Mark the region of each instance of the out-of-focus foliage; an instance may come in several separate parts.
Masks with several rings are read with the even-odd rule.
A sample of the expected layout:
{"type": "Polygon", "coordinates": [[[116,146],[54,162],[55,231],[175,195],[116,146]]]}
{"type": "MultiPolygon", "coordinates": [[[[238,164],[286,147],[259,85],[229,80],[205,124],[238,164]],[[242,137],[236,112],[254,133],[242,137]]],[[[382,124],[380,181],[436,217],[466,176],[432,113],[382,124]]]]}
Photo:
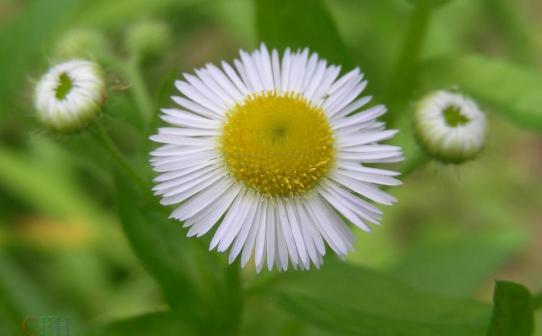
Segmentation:
{"type": "Polygon", "coordinates": [[[455,89],[467,93],[492,110],[502,114],[519,125],[527,128],[542,129],[542,94],[542,75],[530,68],[525,68],[502,61],[490,59],[475,55],[430,60],[423,68],[421,81],[425,81],[425,87],[433,87],[438,86],[455,89]]]}
{"type": "Polygon", "coordinates": [[[536,294],[542,289],[539,255],[542,251],[542,141],[538,133],[542,128],[542,19],[542,4],[537,0],[386,0],[116,0],[0,0],[0,211],[0,335],[19,335],[24,320],[30,316],[69,316],[74,335],[306,335],[521,335],[540,334],[540,305],[523,285],[499,281],[493,294],[494,279],[506,278],[525,285],[536,294]],[[359,65],[369,82],[368,90],[376,102],[390,106],[389,122],[402,131],[393,143],[404,147],[407,161],[399,166],[405,184],[394,192],[399,201],[396,207],[386,210],[383,225],[369,234],[357,233],[356,251],[343,262],[328,256],[321,270],[306,272],[265,272],[257,276],[251,266],[240,272],[238,265],[228,266],[224,256],[208,252],[208,240],[187,239],[181,224],[167,218],[168,209],[161,207],[150,193],[151,175],[148,164],[149,134],[158,123],[158,107],[169,107],[174,78],[206,63],[233,58],[239,47],[252,48],[262,42],[279,49],[308,47],[347,70],[359,65]],[[91,54],[107,70],[108,98],[101,124],[135,176],[124,175],[114,156],[97,143],[95,127],[73,135],[54,135],[37,124],[32,105],[33,83],[55,60],[55,51],[63,36],[79,29],[95,32],[109,41],[103,53],[91,54]],[[429,91],[442,88],[462,91],[478,101],[490,120],[487,150],[479,159],[457,168],[432,163],[419,149],[411,133],[411,115],[415,101],[429,91]],[[172,39],[162,52],[144,57],[125,44],[129,26],[151,20],[167,23],[172,39]],[[421,17],[424,24],[419,26],[411,19],[421,17]]]}
{"type": "Polygon", "coordinates": [[[334,63],[350,67],[352,61],[332,19],[322,0],[300,0],[296,1],[280,0],[256,0],[257,27],[259,32],[260,39],[271,47],[283,49],[288,48],[294,49],[307,47],[334,63]]]}
{"type": "Polygon", "coordinates": [[[521,285],[512,282],[502,281],[497,281],[494,297],[494,307],[490,327],[487,334],[491,336],[510,335],[527,336],[532,335],[534,322],[533,315],[533,299],[528,289],[521,285]]]}
{"type": "Polygon", "coordinates": [[[511,231],[501,233],[478,235],[450,242],[434,243],[418,246],[401,257],[391,270],[396,277],[403,280],[418,289],[452,297],[470,297],[488,277],[500,268],[507,260],[526,240],[522,235],[511,231]]]}
{"type": "Polygon", "coordinates": [[[474,302],[445,299],[418,291],[388,276],[339,262],[330,260],[320,272],[298,272],[288,274],[273,282],[271,286],[262,291],[261,295],[269,296],[291,314],[333,332],[360,335],[481,335],[486,329],[490,307],[474,302]]]}

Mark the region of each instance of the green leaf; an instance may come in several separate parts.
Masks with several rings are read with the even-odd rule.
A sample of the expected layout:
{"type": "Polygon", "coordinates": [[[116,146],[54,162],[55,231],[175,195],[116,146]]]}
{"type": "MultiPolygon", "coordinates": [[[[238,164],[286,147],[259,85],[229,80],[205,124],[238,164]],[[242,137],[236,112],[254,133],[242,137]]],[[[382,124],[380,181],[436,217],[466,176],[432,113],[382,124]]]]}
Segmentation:
{"type": "Polygon", "coordinates": [[[431,60],[422,67],[421,86],[424,90],[437,89],[449,89],[456,88],[460,91],[478,100],[485,108],[502,115],[521,126],[535,130],[542,131],[542,91],[542,76],[534,70],[524,68],[502,61],[487,58],[482,56],[472,55],[473,56],[448,57],[431,60]]]}
{"type": "Polygon", "coordinates": [[[514,233],[505,232],[500,234],[494,234],[469,238],[458,241],[439,243],[421,246],[406,254],[391,270],[395,276],[416,288],[442,295],[457,297],[469,297],[509,259],[520,247],[525,237],[514,233]]]}
{"type": "Polygon", "coordinates": [[[288,47],[293,49],[308,47],[330,61],[345,66],[352,66],[352,61],[329,12],[322,0],[255,0],[257,27],[260,39],[271,48],[284,49],[288,47]]]}
{"type": "Polygon", "coordinates": [[[122,225],[130,244],[148,272],[158,281],[164,292],[166,299],[172,308],[190,311],[194,313],[201,309],[200,297],[203,293],[196,280],[197,266],[196,260],[192,256],[191,244],[184,236],[181,225],[167,219],[165,215],[156,205],[142,199],[123,178],[117,177],[118,207],[122,225]]]}
{"type": "MultiPolygon", "coordinates": [[[[221,256],[208,250],[206,239],[191,239],[186,237],[186,231],[179,222],[167,218],[168,209],[160,206],[154,198],[134,192],[132,184],[121,176],[117,176],[118,206],[123,228],[130,244],[146,269],[158,282],[170,307],[187,320],[196,324],[199,329],[211,334],[237,327],[239,310],[238,293],[239,289],[232,286],[230,277],[233,272],[224,272],[225,262],[221,256]]],[[[232,265],[227,270],[235,270],[232,265]]]]}
{"type": "Polygon", "coordinates": [[[91,333],[92,336],[121,336],[144,335],[177,336],[187,336],[198,335],[190,325],[185,322],[176,314],[172,312],[160,312],[140,316],[112,323],[106,327],[98,331],[91,333]]]}
{"type": "Polygon", "coordinates": [[[283,309],[298,318],[334,332],[354,335],[389,336],[393,335],[416,336],[430,335],[455,336],[483,335],[487,327],[490,311],[486,305],[470,301],[462,301],[442,298],[416,290],[386,275],[337,261],[327,260],[322,269],[308,272],[290,272],[282,275],[261,291],[261,295],[268,295],[283,309]]]}
{"type": "Polygon", "coordinates": [[[490,325],[488,331],[488,336],[507,336],[511,335],[518,336],[531,336],[534,330],[533,303],[532,297],[528,289],[521,285],[512,282],[504,281],[497,281],[494,293],[494,307],[490,325]]]}

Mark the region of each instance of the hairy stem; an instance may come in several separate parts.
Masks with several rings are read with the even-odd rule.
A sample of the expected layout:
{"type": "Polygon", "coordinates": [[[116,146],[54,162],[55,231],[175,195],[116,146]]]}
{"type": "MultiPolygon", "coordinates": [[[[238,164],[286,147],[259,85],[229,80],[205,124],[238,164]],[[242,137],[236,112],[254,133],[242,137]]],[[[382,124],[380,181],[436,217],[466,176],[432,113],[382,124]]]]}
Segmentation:
{"type": "Polygon", "coordinates": [[[133,168],[131,164],[127,162],[125,158],[111,138],[101,123],[98,122],[93,130],[93,135],[94,134],[97,141],[117,167],[121,171],[131,178],[136,184],[140,186],[143,191],[147,191],[147,185],[145,181],[133,168]]]}
{"type": "Polygon", "coordinates": [[[140,58],[134,54],[123,68],[124,72],[131,84],[133,98],[141,114],[145,127],[148,127],[152,121],[154,116],[152,100],[144,81],[143,76],[140,70],[140,58]]]}

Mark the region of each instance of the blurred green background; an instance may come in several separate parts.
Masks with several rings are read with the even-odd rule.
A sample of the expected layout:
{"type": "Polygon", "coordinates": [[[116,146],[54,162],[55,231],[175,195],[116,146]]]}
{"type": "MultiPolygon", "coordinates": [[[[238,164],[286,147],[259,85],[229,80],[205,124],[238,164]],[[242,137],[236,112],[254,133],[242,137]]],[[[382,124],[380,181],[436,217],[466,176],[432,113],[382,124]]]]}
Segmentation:
{"type": "MultiPolygon", "coordinates": [[[[125,36],[132,26],[142,21],[157,20],[166,25],[171,36],[163,50],[142,60],[138,67],[156,114],[159,107],[171,106],[168,96],[173,92],[173,79],[205,63],[234,59],[239,48],[252,49],[262,40],[280,47],[289,43],[272,24],[281,24],[281,8],[289,8],[288,1],[207,0],[0,0],[0,335],[23,335],[22,322],[29,316],[55,315],[70,316],[72,335],[91,333],[117,335],[191,335],[186,320],[177,316],[193,309],[184,292],[178,298],[179,307],[173,307],[167,287],[159,274],[176,270],[159,270],[153,252],[135,252],[127,238],[138,236],[119,223],[117,194],[127,187],[114,179],[114,165],[86,132],[70,135],[58,135],[41,128],[33,114],[32,93],[34,83],[49,66],[62,59],[58,52],[64,37],[75,29],[95,30],[106,37],[112,54],[120,60],[130,58],[125,36]],[[152,315],[173,308],[171,315],[152,315]]],[[[410,0],[307,0],[297,1],[308,12],[323,5],[343,41],[328,42],[324,33],[322,54],[349,67],[359,65],[369,81],[368,93],[391,107],[394,123],[403,130],[398,142],[405,147],[407,158],[420,155],[410,133],[409,117],[414,101],[432,88],[457,87],[479,100],[489,119],[488,147],[478,159],[456,167],[429,161],[404,177],[404,185],[391,191],[400,202],[385,211],[383,225],[369,234],[356,231],[356,251],[348,257],[348,262],[393,278],[417,291],[454,300],[492,301],[495,278],[519,282],[537,294],[542,288],[542,105],[534,104],[542,99],[542,0],[454,0],[431,12],[418,56],[435,67],[414,68],[413,73],[394,74],[413,8],[410,0]],[[451,66],[440,66],[439,60],[476,54],[481,58],[457,67],[474,71],[457,75],[451,66]],[[385,95],[402,76],[407,79],[400,94],[385,95]]],[[[133,79],[96,53],[88,56],[101,62],[107,73],[108,101],[101,121],[135,168],[150,180],[151,174],[146,163],[151,145],[147,140],[150,131],[139,116],[133,79]]],[[[244,335],[429,335],[434,333],[413,332],[362,333],[369,329],[344,329],[327,326],[319,315],[298,317],[308,310],[300,306],[282,311],[258,296],[246,297],[240,330],[244,335]]],[[[263,282],[270,274],[255,275],[250,266],[241,276],[249,288],[263,282]]],[[[217,296],[203,281],[195,285],[212,300],[217,296]]],[[[167,229],[185,244],[183,229],[173,225],[167,229]]],[[[291,14],[293,31],[297,31],[295,18],[312,15],[302,11],[291,14]]],[[[172,259],[185,252],[170,246],[172,259]]],[[[294,41],[303,46],[303,28],[294,41]]],[[[151,242],[144,249],[162,249],[151,242]]],[[[147,221],[150,238],[155,225],[147,221]]],[[[315,30],[310,43],[322,36],[315,30]]],[[[227,310],[227,306],[214,305],[218,311],[227,310]]],[[[534,318],[542,324],[540,312],[534,318]]],[[[458,331],[452,335],[472,334],[458,331]]],[[[130,201],[130,194],[120,198],[130,201]]],[[[221,334],[219,326],[213,333],[221,334]]]]}

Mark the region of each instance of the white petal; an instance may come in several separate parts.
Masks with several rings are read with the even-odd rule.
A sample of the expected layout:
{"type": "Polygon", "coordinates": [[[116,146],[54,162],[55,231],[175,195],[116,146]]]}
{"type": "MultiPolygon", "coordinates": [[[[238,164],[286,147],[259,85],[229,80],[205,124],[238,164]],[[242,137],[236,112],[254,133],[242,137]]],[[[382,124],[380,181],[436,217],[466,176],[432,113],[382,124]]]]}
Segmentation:
{"type": "MultiPolygon", "coordinates": [[[[261,209],[261,199],[259,195],[258,195],[254,202],[250,212],[246,218],[243,222],[240,228],[239,233],[235,236],[228,260],[230,264],[234,261],[245,246],[245,250],[249,253],[245,256],[246,260],[242,264],[242,266],[246,265],[246,261],[248,261],[248,257],[251,253],[253,248],[258,223],[256,222],[259,218],[261,209]]],[[[221,247],[219,243],[219,252],[221,247]]],[[[225,246],[228,243],[224,243],[225,246]]]]}
{"type": "Polygon", "coordinates": [[[243,189],[230,207],[225,217],[219,226],[212,239],[210,246],[210,250],[214,249],[218,244],[222,238],[227,232],[230,228],[234,221],[238,221],[240,217],[244,216],[248,208],[249,204],[247,195],[248,191],[247,189],[243,189]]]}
{"type": "Polygon", "coordinates": [[[347,176],[343,175],[339,172],[334,172],[330,177],[331,179],[355,192],[373,201],[386,205],[392,205],[397,200],[392,196],[371,185],[367,183],[361,182],[347,176]]]}
{"type": "Polygon", "coordinates": [[[282,234],[287,246],[288,250],[289,257],[292,264],[296,265],[299,263],[299,259],[297,249],[292,231],[287,215],[285,207],[281,200],[277,200],[277,205],[280,224],[282,234]]]}
{"type": "Polygon", "coordinates": [[[241,188],[238,185],[234,184],[213,205],[193,218],[189,219],[190,223],[192,226],[188,234],[188,236],[194,235],[201,236],[209,231],[219,220],[229,208],[240,193],[241,188]]]}
{"type": "Polygon", "coordinates": [[[342,202],[342,199],[335,196],[328,191],[324,189],[325,190],[320,190],[320,194],[327,202],[347,219],[352,223],[364,231],[370,232],[370,228],[353,212],[352,212],[347,205],[342,202]]]}
{"type": "Polygon", "coordinates": [[[225,93],[226,93],[236,102],[242,101],[244,97],[242,93],[234,84],[219,68],[212,64],[208,64],[207,69],[217,84],[218,84],[222,87],[225,93]]]}
{"type": "MultiPolygon", "coordinates": [[[[175,85],[179,91],[194,102],[208,109],[212,112],[213,116],[221,118],[223,114],[224,108],[217,104],[208,97],[201,93],[193,86],[181,80],[175,81],[175,85]]],[[[177,103],[180,100],[174,98],[177,103]]]]}
{"type": "Polygon", "coordinates": [[[303,237],[300,227],[298,216],[295,211],[295,210],[291,201],[285,201],[285,206],[287,218],[290,226],[301,262],[305,265],[308,265],[308,258],[307,251],[303,237]]]}
{"type": "Polygon", "coordinates": [[[239,76],[235,71],[228,63],[224,62],[222,62],[222,67],[225,72],[229,78],[243,95],[245,96],[249,94],[250,92],[244,83],[239,76]]]}

